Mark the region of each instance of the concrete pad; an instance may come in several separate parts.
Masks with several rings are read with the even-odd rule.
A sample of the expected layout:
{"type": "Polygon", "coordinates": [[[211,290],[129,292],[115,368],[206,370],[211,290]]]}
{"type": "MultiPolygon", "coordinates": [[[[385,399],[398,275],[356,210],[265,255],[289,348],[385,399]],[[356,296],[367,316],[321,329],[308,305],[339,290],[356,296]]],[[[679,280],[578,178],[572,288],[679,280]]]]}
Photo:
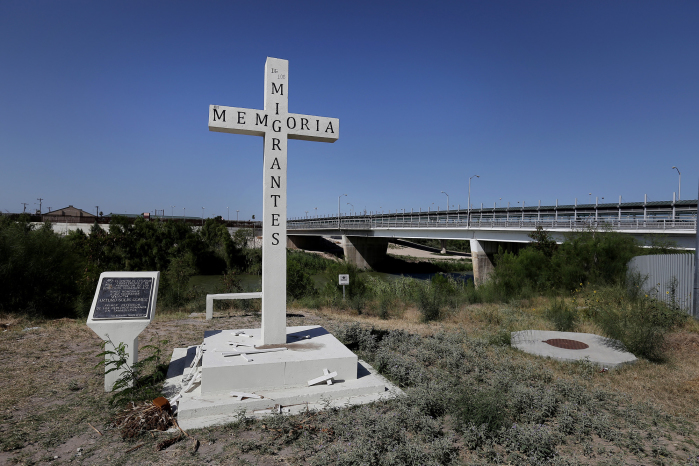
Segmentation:
{"type": "MultiPolygon", "coordinates": [[[[242,329],[244,333],[236,336],[242,330],[206,331],[204,339],[205,352],[201,364],[202,380],[201,384],[202,395],[227,394],[232,390],[243,391],[300,387],[307,386],[308,381],[324,375],[324,369],[338,373],[334,381],[349,381],[357,379],[357,356],[326,330],[319,326],[287,327],[286,344],[280,345],[270,345],[272,349],[285,349],[281,351],[252,354],[252,358],[247,359],[240,356],[224,356],[223,353],[239,351],[244,354],[246,347],[234,347],[231,342],[249,345],[259,345],[261,341],[261,329],[242,329]]],[[[256,347],[248,346],[252,353],[256,347]]]]}
{"type": "Polygon", "coordinates": [[[539,356],[548,357],[563,361],[574,361],[586,359],[603,367],[612,368],[624,364],[634,363],[637,359],[633,354],[616,349],[614,345],[615,341],[594,334],[584,333],[532,330],[511,332],[511,345],[525,352],[539,356]],[[571,347],[580,349],[569,349],[571,347]]]}

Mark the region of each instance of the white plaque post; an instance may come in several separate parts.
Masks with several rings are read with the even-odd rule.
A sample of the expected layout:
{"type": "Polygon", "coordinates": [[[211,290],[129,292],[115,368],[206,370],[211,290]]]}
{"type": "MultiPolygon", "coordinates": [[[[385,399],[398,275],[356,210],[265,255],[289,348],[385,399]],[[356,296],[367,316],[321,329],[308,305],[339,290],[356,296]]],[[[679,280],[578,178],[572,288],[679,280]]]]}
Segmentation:
{"type": "MultiPolygon", "coordinates": [[[[160,272],[103,272],[100,277],[86,325],[95,332],[105,342],[111,340],[115,347],[122,343],[126,344],[127,363],[131,366],[138,361],[138,336],[150,323],[154,316],[156,306],[160,272]]],[[[105,373],[105,392],[111,392],[115,383],[126,369],[105,373]]],[[[116,359],[114,356],[106,355],[105,362],[116,359]]],[[[105,344],[105,350],[113,351],[116,349],[105,344]]],[[[105,366],[105,372],[112,368],[105,366]]]]}
{"type": "Polygon", "coordinates": [[[325,142],[335,142],[339,136],[339,119],[288,113],[288,60],[267,57],[265,68],[264,110],[259,110],[211,105],[209,109],[209,131],[264,136],[263,179],[263,235],[262,258],[262,316],[261,345],[286,344],[286,269],[287,145],[287,139],[298,139],[325,142]]]}

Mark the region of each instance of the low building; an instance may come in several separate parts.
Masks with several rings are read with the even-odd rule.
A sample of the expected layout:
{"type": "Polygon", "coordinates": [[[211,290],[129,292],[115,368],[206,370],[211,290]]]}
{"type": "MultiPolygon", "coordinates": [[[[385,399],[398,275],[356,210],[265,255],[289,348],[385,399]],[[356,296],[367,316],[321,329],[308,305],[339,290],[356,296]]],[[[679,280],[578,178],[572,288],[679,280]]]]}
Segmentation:
{"type": "Polygon", "coordinates": [[[71,205],[67,207],[54,210],[46,213],[42,215],[42,221],[49,221],[53,223],[93,223],[97,218],[98,216],[77,208],[71,205]]]}

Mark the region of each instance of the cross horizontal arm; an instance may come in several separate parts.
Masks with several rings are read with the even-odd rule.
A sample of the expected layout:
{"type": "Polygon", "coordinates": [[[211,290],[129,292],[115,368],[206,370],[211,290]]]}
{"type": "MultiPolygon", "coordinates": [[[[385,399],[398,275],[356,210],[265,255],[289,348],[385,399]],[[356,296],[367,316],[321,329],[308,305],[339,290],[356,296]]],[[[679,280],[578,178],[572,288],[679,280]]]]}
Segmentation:
{"type": "Polygon", "coordinates": [[[335,142],[339,136],[339,119],[335,118],[296,114],[291,113],[278,115],[261,110],[211,105],[209,109],[209,120],[208,125],[210,131],[262,136],[267,132],[278,133],[286,133],[289,139],[295,139],[326,142],[335,142]]]}
{"type": "Polygon", "coordinates": [[[284,122],[288,132],[288,138],[293,139],[315,141],[334,143],[339,137],[339,119],[335,118],[295,114],[289,113],[284,122]]]}
{"type": "Polygon", "coordinates": [[[223,132],[248,135],[263,136],[270,126],[269,119],[265,111],[261,110],[210,105],[209,110],[209,120],[208,125],[210,131],[223,132]]]}

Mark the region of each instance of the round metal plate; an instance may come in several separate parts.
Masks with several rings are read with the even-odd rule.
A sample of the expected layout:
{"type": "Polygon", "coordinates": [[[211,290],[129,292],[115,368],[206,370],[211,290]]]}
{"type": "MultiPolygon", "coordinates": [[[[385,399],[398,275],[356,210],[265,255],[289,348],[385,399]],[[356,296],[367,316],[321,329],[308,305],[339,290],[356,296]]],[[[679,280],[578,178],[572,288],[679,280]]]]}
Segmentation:
{"type": "Polygon", "coordinates": [[[585,349],[589,347],[589,345],[579,341],[567,339],[551,339],[543,341],[543,342],[555,347],[566,349],[576,350],[585,349]]]}

